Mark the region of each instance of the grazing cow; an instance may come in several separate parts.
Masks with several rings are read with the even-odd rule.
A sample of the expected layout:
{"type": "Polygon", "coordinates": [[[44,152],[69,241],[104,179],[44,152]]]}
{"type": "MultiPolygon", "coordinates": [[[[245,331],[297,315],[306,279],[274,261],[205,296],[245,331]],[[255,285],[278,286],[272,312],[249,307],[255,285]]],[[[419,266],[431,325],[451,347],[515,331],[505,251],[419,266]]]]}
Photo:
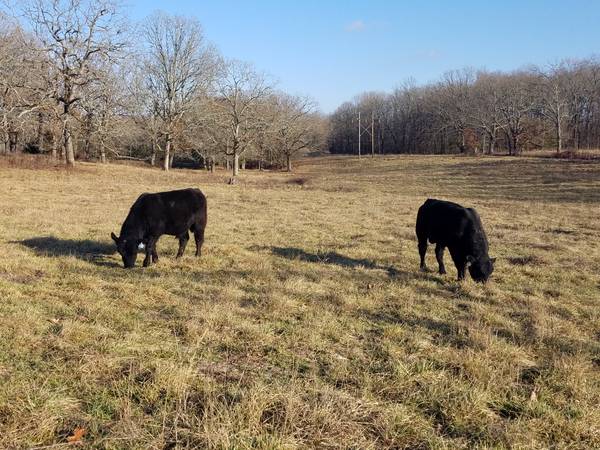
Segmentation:
{"type": "Polygon", "coordinates": [[[156,244],[161,235],[173,235],[179,239],[179,248],[176,258],[182,257],[189,238],[188,230],[194,233],[196,245],[196,256],[200,256],[207,219],[207,208],[206,197],[199,189],[186,189],[156,193],[145,193],[139,196],[132,206],[121,228],[120,237],[111,232],[111,236],[117,245],[118,251],[122,257],[125,268],[134,267],[139,247],[143,244],[145,251],[144,267],[149,266],[151,262],[156,263],[158,259],[156,244]]]}
{"type": "Polygon", "coordinates": [[[443,252],[447,246],[458,272],[458,279],[462,280],[465,276],[465,268],[468,267],[472,278],[478,282],[486,282],[492,273],[494,266],[495,258],[490,258],[488,254],[488,241],[478,214],[473,208],[465,208],[455,203],[428,198],[418,211],[416,225],[416,231],[421,262],[421,269],[426,270],[425,259],[427,248],[427,241],[436,244],[435,252],[440,274],[446,273],[443,261],[443,252]]]}

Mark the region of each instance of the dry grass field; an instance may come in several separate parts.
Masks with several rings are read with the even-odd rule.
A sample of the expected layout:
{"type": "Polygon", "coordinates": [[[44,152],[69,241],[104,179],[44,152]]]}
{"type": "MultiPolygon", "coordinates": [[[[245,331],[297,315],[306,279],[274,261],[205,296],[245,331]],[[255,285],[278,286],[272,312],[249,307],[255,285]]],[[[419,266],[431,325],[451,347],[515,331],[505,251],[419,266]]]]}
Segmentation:
{"type": "MultiPolygon", "coordinates": [[[[0,448],[66,448],[79,444],[85,448],[127,449],[434,448],[600,448],[600,163],[534,158],[481,158],[417,156],[369,159],[319,158],[302,161],[294,174],[244,172],[239,185],[228,186],[224,172],[171,171],[121,165],[80,164],[74,171],[0,166],[0,448]],[[208,195],[209,219],[203,258],[193,258],[193,239],[183,259],[175,261],[176,239],[164,236],[158,245],[161,262],[147,269],[124,270],[110,238],[140,192],[198,186],[208,195]],[[419,272],[414,223],[417,209],[428,196],[451,200],[478,208],[498,262],[490,283],[455,282],[456,272],[447,254],[448,276],[419,272]]],[[[432,246],[427,263],[436,268],[432,246]]]]}

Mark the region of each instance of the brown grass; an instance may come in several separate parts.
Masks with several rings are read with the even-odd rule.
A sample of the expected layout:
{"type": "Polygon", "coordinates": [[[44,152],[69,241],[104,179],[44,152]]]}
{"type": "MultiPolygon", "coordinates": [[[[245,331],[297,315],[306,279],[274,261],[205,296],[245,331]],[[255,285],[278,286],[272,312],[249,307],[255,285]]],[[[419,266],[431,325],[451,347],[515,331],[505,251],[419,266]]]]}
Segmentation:
{"type": "MultiPolygon", "coordinates": [[[[169,173],[142,167],[82,164],[75,172],[0,167],[0,448],[65,447],[78,426],[86,429],[82,441],[87,448],[228,448],[600,448],[600,166],[591,163],[534,158],[503,159],[423,156],[368,159],[322,158],[303,161],[295,174],[244,172],[238,186],[226,186],[227,175],[183,170],[169,173]],[[175,262],[176,241],[165,236],[159,243],[160,263],[148,269],[123,270],[110,242],[110,231],[117,231],[132,202],[141,192],[164,190],[195,185],[207,193],[210,215],[204,257],[198,261],[189,247],[185,257],[175,262]],[[454,269],[446,276],[419,272],[413,227],[417,208],[427,196],[449,199],[478,208],[489,234],[492,256],[500,257],[490,284],[456,283],[454,269]]],[[[431,250],[428,265],[435,267],[431,250]]]]}

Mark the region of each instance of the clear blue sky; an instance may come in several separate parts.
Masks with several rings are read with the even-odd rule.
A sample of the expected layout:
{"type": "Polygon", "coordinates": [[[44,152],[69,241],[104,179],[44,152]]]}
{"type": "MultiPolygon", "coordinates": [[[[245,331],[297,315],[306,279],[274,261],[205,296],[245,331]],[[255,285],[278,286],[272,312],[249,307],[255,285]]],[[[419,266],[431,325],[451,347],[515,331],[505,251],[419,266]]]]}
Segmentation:
{"type": "Polygon", "coordinates": [[[171,0],[129,0],[131,18],[138,21],[158,9],[174,14],[198,17],[208,37],[225,56],[249,61],[278,80],[280,88],[295,94],[308,94],[318,102],[323,112],[331,112],[341,103],[364,91],[379,90],[389,91],[406,79],[412,78],[420,84],[435,80],[446,71],[467,66],[492,70],[512,70],[530,63],[543,64],[565,58],[585,57],[600,53],[600,0],[547,0],[446,1],[322,0],[287,1],[261,0],[171,0]]]}

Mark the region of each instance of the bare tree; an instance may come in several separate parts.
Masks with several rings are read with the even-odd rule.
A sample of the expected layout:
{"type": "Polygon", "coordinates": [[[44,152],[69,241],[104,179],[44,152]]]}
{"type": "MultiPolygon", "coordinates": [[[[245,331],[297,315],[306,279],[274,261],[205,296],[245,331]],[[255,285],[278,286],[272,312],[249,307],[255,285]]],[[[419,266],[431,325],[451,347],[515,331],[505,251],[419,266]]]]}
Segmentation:
{"type": "Polygon", "coordinates": [[[273,128],[276,136],[276,141],[278,149],[285,160],[287,171],[292,171],[292,158],[301,151],[319,146],[320,142],[319,128],[315,111],[316,105],[312,100],[306,97],[301,97],[280,93],[274,97],[276,114],[273,128]]]}
{"type": "Polygon", "coordinates": [[[172,16],[159,12],[149,18],[144,26],[144,36],[146,40],[146,56],[144,63],[147,87],[152,96],[153,108],[156,114],[162,120],[165,145],[164,171],[169,169],[172,160],[173,142],[184,115],[188,112],[195,98],[206,93],[215,76],[219,61],[213,48],[205,41],[199,21],[179,16],[172,16]]]}
{"type": "MultiPolygon", "coordinates": [[[[160,141],[161,135],[161,120],[156,111],[155,107],[154,94],[149,88],[146,78],[146,73],[143,64],[134,58],[138,55],[132,55],[132,59],[123,68],[123,76],[126,88],[124,102],[128,117],[145,136],[149,150],[149,154],[148,158],[151,165],[155,165],[158,153],[163,151],[160,141]]],[[[142,143],[141,147],[145,147],[142,143]]]]}
{"type": "Polygon", "coordinates": [[[84,133],[84,152],[89,156],[92,138],[94,138],[101,163],[107,163],[107,151],[118,157],[122,155],[109,143],[118,128],[117,124],[124,114],[125,108],[125,101],[124,94],[126,90],[122,84],[121,78],[113,66],[108,66],[98,71],[98,79],[87,85],[78,106],[81,111],[84,133]]]}
{"type": "Polygon", "coordinates": [[[221,154],[221,144],[224,131],[218,120],[218,111],[215,111],[214,98],[208,97],[197,97],[191,106],[189,112],[185,117],[183,122],[182,131],[179,142],[182,150],[186,151],[189,156],[196,160],[201,160],[203,165],[207,170],[214,171],[215,166],[218,155],[221,154]]]}
{"type": "Polygon", "coordinates": [[[471,88],[475,80],[474,72],[470,69],[463,69],[465,70],[447,72],[443,77],[442,81],[439,86],[438,95],[439,100],[438,107],[438,114],[444,118],[445,124],[456,132],[460,136],[459,144],[459,148],[461,152],[467,151],[466,132],[469,125],[469,111],[471,99],[471,88]]]}
{"type": "Polygon", "coordinates": [[[483,152],[487,144],[488,154],[494,154],[499,132],[505,125],[505,121],[500,108],[500,92],[498,80],[498,75],[481,72],[477,74],[477,79],[472,88],[471,99],[471,104],[468,110],[468,116],[471,124],[482,132],[484,137],[483,152]]]}
{"type": "MultiPolygon", "coordinates": [[[[433,128],[438,132],[445,132],[449,124],[445,121],[441,123],[432,123],[427,116],[426,108],[439,108],[440,97],[436,97],[436,102],[426,100],[428,90],[416,86],[413,80],[407,80],[388,97],[388,107],[383,109],[387,112],[388,118],[384,117],[382,121],[391,139],[390,140],[394,147],[394,152],[403,153],[415,153],[422,152],[421,145],[428,128],[433,128]]],[[[381,145],[386,140],[381,137],[381,145]]]]}
{"type": "Polygon", "coordinates": [[[250,64],[234,60],[227,63],[224,68],[223,73],[217,82],[217,98],[215,105],[220,111],[219,120],[226,131],[223,142],[226,155],[233,158],[233,176],[237,177],[239,173],[240,157],[251,145],[257,139],[264,120],[257,112],[260,103],[272,92],[272,87],[263,75],[256,72],[250,64]]]}
{"type": "Polygon", "coordinates": [[[47,84],[50,90],[49,94],[58,104],[63,127],[63,145],[67,165],[73,166],[75,162],[72,131],[74,115],[74,107],[81,99],[83,88],[98,78],[97,67],[116,56],[127,45],[124,36],[125,26],[121,19],[119,4],[112,0],[28,0],[23,7],[24,14],[39,42],[39,48],[48,67],[47,84]]]}
{"type": "MultiPolygon", "coordinates": [[[[584,142],[589,149],[595,144],[592,141],[594,137],[594,125],[600,117],[600,60],[597,58],[591,58],[584,60],[571,62],[568,67],[570,74],[567,80],[567,89],[569,97],[569,125],[571,129],[573,144],[576,149],[580,149],[584,142]]],[[[597,140],[595,146],[600,146],[599,140],[597,140]]]]}
{"type": "Polygon", "coordinates": [[[537,76],[536,82],[534,86],[536,90],[537,110],[541,116],[545,118],[551,123],[555,130],[556,150],[559,154],[562,150],[563,144],[563,125],[569,117],[569,104],[570,98],[568,90],[568,80],[571,74],[566,68],[564,63],[550,64],[546,70],[536,68],[535,73],[537,76]]]}
{"type": "Polygon", "coordinates": [[[509,155],[516,155],[520,153],[521,149],[521,138],[525,131],[525,121],[532,111],[535,105],[535,98],[531,73],[522,71],[513,73],[502,78],[499,88],[500,95],[499,108],[506,124],[504,128],[507,136],[509,155]]]}
{"type": "Polygon", "coordinates": [[[278,98],[276,94],[271,95],[257,107],[257,113],[261,115],[263,120],[258,128],[257,126],[256,135],[252,147],[253,152],[258,162],[258,169],[262,171],[265,167],[272,168],[281,165],[278,138],[276,134],[277,126],[277,121],[279,113],[278,108],[278,98]]]}
{"type": "Polygon", "coordinates": [[[27,33],[18,25],[0,13],[0,133],[5,152],[16,152],[19,137],[28,126],[38,128],[38,138],[40,138],[42,128],[39,124],[39,118],[43,109],[49,106],[44,95],[39,95],[39,90],[43,69],[41,61],[35,59],[31,51],[35,44],[27,33]],[[38,119],[36,124],[27,124],[27,120],[34,116],[38,119]]]}

